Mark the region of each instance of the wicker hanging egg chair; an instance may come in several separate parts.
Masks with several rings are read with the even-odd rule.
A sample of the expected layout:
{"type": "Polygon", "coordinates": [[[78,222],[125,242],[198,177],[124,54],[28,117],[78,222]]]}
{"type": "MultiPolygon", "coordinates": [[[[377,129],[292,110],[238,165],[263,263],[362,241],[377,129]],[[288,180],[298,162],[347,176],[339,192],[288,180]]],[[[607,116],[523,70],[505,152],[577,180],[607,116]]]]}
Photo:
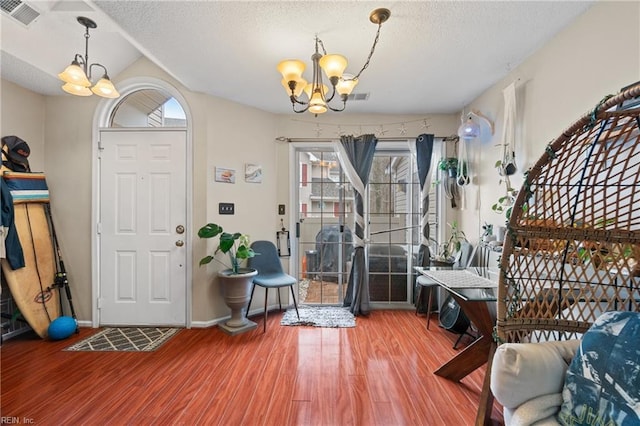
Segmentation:
{"type": "Polygon", "coordinates": [[[547,146],[545,152],[529,172],[513,206],[500,264],[496,337],[499,343],[572,339],[585,332],[602,312],[614,310],[640,311],[640,157],[640,81],[616,95],[603,99],[593,111],[584,115],[547,146]]]}

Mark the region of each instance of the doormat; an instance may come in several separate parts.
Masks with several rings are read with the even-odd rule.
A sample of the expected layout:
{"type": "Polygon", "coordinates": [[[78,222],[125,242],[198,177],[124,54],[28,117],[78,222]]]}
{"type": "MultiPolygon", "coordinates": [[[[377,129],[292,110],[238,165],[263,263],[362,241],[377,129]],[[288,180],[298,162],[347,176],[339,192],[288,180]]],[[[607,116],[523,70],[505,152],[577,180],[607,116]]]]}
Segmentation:
{"type": "Polygon", "coordinates": [[[281,325],[286,326],[308,326],[332,328],[346,328],[355,327],[355,318],[348,308],[340,307],[321,307],[303,306],[298,308],[300,319],[298,319],[295,309],[288,309],[283,316],[281,321],[281,325]]]}
{"type": "Polygon", "coordinates": [[[175,328],[156,328],[148,327],[142,328],[127,327],[123,328],[107,328],[63,350],[68,351],[154,351],[167,341],[181,329],[175,328]]]}

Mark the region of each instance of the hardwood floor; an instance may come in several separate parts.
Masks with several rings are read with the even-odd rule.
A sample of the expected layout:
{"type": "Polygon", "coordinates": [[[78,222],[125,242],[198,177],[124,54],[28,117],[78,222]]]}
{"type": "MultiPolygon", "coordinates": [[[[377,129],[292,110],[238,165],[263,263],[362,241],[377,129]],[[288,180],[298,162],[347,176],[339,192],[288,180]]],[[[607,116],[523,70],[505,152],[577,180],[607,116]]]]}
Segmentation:
{"type": "MultiPolygon", "coordinates": [[[[373,311],[368,317],[357,317],[355,328],[280,327],[281,312],[270,313],[267,331],[263,334],[261,325],[255,330],[231,338],[217,328],[182,330],[156,351],[143,353],[107,352],[68,352],[63,349],[97,330],[82,328],[80,334],[58,342],[43,341],[30,333],[4,342],[1,349],[1,416],[15,417],[40,425],[150,425],[384,425],[470,425],[474,423],[484,372],[484,366],[456,384],[431,373],[456,353],[452,346],[458,336],[437,327],[435,315],[428,331],[425,316],[417,316],[411,311],[373,311]]],[[[495,424],[501,424],[501,408],[495,404],[492,415],[495,424]]]]}

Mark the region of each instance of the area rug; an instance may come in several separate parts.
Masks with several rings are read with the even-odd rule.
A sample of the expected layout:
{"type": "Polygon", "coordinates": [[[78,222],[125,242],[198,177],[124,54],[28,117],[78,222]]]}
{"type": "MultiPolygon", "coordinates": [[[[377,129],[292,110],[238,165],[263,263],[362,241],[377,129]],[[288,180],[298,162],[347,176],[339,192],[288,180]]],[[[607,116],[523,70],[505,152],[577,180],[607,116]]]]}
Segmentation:
{"type": "Polygon", "coordinates": [[[348,308],[338,307],[320,307],[302,306],[298,308],[300,319],[298,319],[295,309],[288,309],[283,316],[281,321],[281,325],[286,326],[308,326],[334,328],[344,328],[355,327],[355,318],[348,308]]]}
{"type": "Polygon", "coordinates": [[[107,328],[73,345],[66,348],[65,351],[145,351],[154,351],[167,341],[181,329],[175,328],[159,328],[147,327],[143,328],[129,327],[123,328],[107,328]]]}

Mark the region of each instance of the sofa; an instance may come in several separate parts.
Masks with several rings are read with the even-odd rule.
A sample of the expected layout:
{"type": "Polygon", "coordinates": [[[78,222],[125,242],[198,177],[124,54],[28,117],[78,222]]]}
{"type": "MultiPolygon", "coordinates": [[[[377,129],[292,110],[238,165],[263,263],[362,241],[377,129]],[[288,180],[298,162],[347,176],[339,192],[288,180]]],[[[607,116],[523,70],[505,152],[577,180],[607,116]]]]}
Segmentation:
{"type": "Polygon", "coordinates": [[[640,322],[640,312],[611,311],[600,315],[590,328],[579,340],[551,341],[539,343],[505,343],[497,347],[492,363],[491,376],[491,389],[495,398],[503,407],[505,426],[544,425],[640,425],[640,322]]]}

